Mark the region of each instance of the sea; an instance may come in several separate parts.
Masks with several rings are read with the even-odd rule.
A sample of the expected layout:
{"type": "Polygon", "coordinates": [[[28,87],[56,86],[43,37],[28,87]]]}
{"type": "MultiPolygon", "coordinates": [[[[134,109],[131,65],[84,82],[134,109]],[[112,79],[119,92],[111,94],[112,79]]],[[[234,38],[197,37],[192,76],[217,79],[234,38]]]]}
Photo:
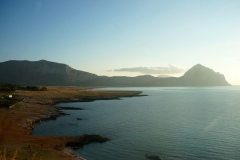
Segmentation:
{"type": "Polygon", "coordinates": [[[153,155],[158,156],[163,160],[240,160],[240,86],[228,86],[226,87],[168,87],[128,88],[103,88],[100,90],[129,90],[139,91],[148,96],[125,98],[118,100],[99,100],[91,102],[62,103],[58,106],[78,107],[85,110],[64,110],[64,112],[70,114],[69,116],[63,116],[56,119],[36,124],[32,135],[51,136],[77,136],[85,134],[97,134],[112,140],[104,143],[92,143],[79,148],[76,152],[87,160],[146,160],[146,154],[149,156],[153,155]]]}

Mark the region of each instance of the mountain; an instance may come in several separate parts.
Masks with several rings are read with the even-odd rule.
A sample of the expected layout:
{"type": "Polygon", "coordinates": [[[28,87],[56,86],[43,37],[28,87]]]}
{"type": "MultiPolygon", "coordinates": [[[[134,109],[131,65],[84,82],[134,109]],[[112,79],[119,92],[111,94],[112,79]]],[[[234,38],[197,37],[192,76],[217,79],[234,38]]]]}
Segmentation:
{"type": "Polygon", "coordinates": [[[214,71],[211,69],[201,65],[202,64],[197,64],[187,71],[183,76],[179,78],[181,83],[181,85],[186,86],[221,86],[230,85],[226,80],[224,76],[224,75],[214,71]]]}
{"type": "Polygon", "coordinates": [[[0,83],[9,83],[23,85],[68,85],[77,84],[82,82],[83,83],[88,80],[97,77],[97,75],[81,71],[76,70],[72,68],[67,65],[53,62],[49,62],[45,60],[42,60],[38,61],[34,61],[36,62],[28,61],[9,61],[1,63],[0,64],[0,83]]]}
{"type": "Polygon", "coordinates": [[[199,64],[194,66],[186,72],[183,76],[178,78],[174,77],[167,77],[165,78],[155,77],[148,75],[134,77],[114,76],[115,77],[99,76],[86,72],[73,69],[67,65],[48,61],[44,60],[38,61],[8,61],[0,63],[0,83],[9,83],[23,85],[67,85],[90,86],[98,86],[121,87],[144,87],[167,86],[226,86],[230,84],[225,80],[225,77],[221,74],[213,71],[213,70],[203,66],[199,64]]]}
{"type": "Polygon", "coordinates": [[[133,77],[125,77],[121,76],[121,77],[116,76],[114,77],[98,77],[97,79],[93,79],[89,81],[90,84],[94,86],[102,86],[117,87],[115,86],[122,87],[156,87],[160,86],[164,87],[175,86],[226,86],[230,85],[225,79],[225,77],[221,74],[199,64],[197,64],[190,69],[182,76],[178,78],[174,77],[167,77],[165,78],[155,77],[148,75],[133,77]]]}

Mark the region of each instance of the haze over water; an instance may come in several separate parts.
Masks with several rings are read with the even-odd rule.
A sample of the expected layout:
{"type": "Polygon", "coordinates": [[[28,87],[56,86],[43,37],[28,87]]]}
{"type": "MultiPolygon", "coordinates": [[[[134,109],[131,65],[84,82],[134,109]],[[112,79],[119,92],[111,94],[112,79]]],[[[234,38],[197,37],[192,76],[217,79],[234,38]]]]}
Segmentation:
{"type": "Polygon", "coordinates": [[[77,151],[80,155],[89,160],[100,160],[104,159],[123,160],[145,160],[145,154],[152,154],[160,156],[163,160],[192,159],[218,159],[223,160],[236,159],[240,159],[240,87],[234,86],[228,87],[210,87],[196,88],[192,87],[150,88],[105,88],[108,90],[136,90],[141,91],[148,96],[141,97],[125,98],[121,100],[103,100],[91,102],[71,103],[60,104],[60,106],[78,107],[86,110],[69,111],[69,110],[63,111],[72,115],[68,116],[63,116],[54,121],[48,121],[40,124],[36,124],[33,133],[35,135],[41,135],[50,136],[61,135],[76,136],[84,134],[97,134],[108,137],[112,140],[101,144],[96,143],[84,146],[77,151]],[[83,120],[77,120],[77,118],[83,118],[83,120]]]}

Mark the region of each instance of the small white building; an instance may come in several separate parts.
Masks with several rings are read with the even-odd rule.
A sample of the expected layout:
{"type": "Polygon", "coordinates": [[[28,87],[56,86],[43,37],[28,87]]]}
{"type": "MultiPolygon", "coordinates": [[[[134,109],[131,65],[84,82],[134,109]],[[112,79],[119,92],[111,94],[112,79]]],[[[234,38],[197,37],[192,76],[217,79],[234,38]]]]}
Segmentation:
{"type": "Polygon", "coordinates": [[[12,95],[9,95],[9,98],[12,98],[12,95]]]}

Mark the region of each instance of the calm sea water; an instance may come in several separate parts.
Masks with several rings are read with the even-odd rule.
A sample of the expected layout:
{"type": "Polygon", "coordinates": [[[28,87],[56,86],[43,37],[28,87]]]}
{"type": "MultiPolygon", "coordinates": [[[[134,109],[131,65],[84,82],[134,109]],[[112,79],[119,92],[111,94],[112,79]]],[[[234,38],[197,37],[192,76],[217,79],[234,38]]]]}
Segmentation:
{"type": "Polygon", "coordinates": [[[103,100],[92,102],[59,104],[60,106],[79,107],[86,110],[72,111],[64,111],[72,115],[60,117],[56,120],[44,122],[35,126],[33,133],[34,135],[57,136],[65,135],[70,136],[76,136],[84,134],[99,134],[111,138],[111,141],[100,144],[96,143],[87,145],[76,151],[87,160],[145,160],[145,154],[157,155],[166,160],[201,159],[240,160],[240,87],[234,86],[230,87],[189,88],[179,88],[181,87],[171,88],[108,88],[108,90],[136,90],[141,91],[149,96],[142,97],[126,98],[119,100],[103,100]],[[81,117],[83,120],[76,120],[81,117]]]}

